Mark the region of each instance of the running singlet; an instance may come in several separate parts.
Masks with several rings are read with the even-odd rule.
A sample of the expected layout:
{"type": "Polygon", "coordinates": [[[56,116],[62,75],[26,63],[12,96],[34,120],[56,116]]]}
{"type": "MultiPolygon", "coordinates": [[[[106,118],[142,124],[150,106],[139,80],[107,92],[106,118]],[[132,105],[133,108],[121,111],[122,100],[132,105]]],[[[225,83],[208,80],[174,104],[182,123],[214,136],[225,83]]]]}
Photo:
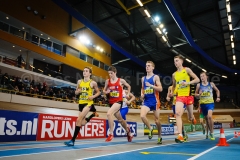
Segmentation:
{"type": "Polygon", "coordinates": [[[93,100],[89,100],[88,97],[93,95],[93,90],[90,85],[90,84],[92,81],[92,79],[88,80],[90,81],[84,82],[84,80],[81,80],[80,84],[79,85],[80,90],[81,88],[81,92],[79,98],[79,104],[91,103],[92,102],[93,104],[93,100]]]}
{"type": "Polygon", "coordinates": [[[183,86],[182,83],[185,82],[190,82],[190,77],[187,72],[185,68],[185,66],[180,72],[178,71],[175,72],[175,76],[174,77],[176,81],[176,85],[177,91],[176,91],[178,96],[180,97],[181,96],[189,96],[190,94],[190,85],[183,86]]]}
{"type": "Polygon", "coordinates": [[[148,106],[157,106],[155,105],[159,106],[160,105],[159,96],[159,92],[154,90],[150,85],[150,87],[146,86],[146,82],[148,82],[152,85],[155,85],[154,80],[154,76],[155,76],[154,74],[151,78],[147,79],[145,75],[143,85],[144,89],[143,87],[144,91],[144,104],[148,106]]]}
{"type": "Polygon", "coordinates": [[[213,92],[212,94],[213,90],[212,87],[210,83],[207,83],[209,84],[205,86],[200,83],[200,87],[199,90],[203,92],[202,93],[200,97],[200,104],[205,104],[214,103],[213,96],[213,92]]]}
{"type": "MultiPolygon", "coordinates": [[[[176,97],[177,97],[177,86],[173,92],[173,105],[175,105],[176,104],[176,97]]],[[[177,85],[178,86],[178,85],[177,85]]]]}
{"type": "Polygon", "coordinates": [[[109,99],[109,103],[112,104],[116,103],[117,102],[123,101],[123,91],[122,87],[120,83],[120,78],[117,79],[119,80],[115,81],[117,82],[113,84],[113,82],[112,84],[109,78],[108,85],[109,90],[110,88],[109,99]]]}

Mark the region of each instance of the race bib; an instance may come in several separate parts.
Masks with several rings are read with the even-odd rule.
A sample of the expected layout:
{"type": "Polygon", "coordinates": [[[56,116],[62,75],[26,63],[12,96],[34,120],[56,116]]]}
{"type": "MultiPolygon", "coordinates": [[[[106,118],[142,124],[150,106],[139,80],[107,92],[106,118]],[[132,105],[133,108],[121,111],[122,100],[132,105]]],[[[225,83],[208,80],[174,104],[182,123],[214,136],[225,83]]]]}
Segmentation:
{"type": "Polygon", "coordinates": [[[144,94],[153,94],[153,88],[149,87],[148,87],[144,90],[144,94]]]}
{"type": "Polygon", "coordinates": [[[88,93],[81,93],[79,99],[82,100],[88,100],[88,93]]]}
{"type": "Polygon", "coordinates": [[[203,97],[209,97],[210,96],[210,92],[204,92],[200,95],[203,97]]]}
{"type": "Polygon", "coordinates": [[[188,87],[181,84],[184,82],[186,82],[186,80],[180,80],[178,83],[178,87],[179,85],[178,89],[182,89],[188,87]]]}
{"type": "Polygon", "coordinates": [[[111,93],[110,91],[110,96],[113,97],[117,98],[118,96],[119,98],[119,92],[117,91],[112,91],[111,93]]]}

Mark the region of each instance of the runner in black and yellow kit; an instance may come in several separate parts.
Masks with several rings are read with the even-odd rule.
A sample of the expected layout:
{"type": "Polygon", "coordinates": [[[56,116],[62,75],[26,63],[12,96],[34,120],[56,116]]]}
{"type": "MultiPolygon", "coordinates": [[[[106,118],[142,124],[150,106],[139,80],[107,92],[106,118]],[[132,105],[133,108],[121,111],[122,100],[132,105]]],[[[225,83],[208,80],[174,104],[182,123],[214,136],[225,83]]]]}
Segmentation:
{"type": "Polygon", "coordinates": [[[100,92],[98,88],[97,83],[90,78],[92,74],[92,69],[89,67],[85,67],[83,71],[83,73],[84,79],[78,81],[77,86],[75,93],[77,95],[79,95],[79,115],[77,120],[75,129],[74,134],[71,140],[67,142],[64,142],[65,145],[70,146],[74,146],[74,143],[77,136],[80,130],[81,126],[83,126],[88,122],[89,122],[92,117],[97,116],[96,110],[93,104],[93,99],[99,96],[100,94],[100,92]],[[87,118],[85,118],[89,111],[95,112],[87,118]],[[93,91],[97,92],[93,95],[93,91]]]}
{"type": "Polygon", "coordinates": [[[193,84],[197,83],[200,81],[198,77],[194,74],[190,68],[184,67],[182,66],[183,62],[183,57],[179,56],[175,56],[174,59],[174,63],[177,69],[177,71],[173,73],[173,78],[172,76],[173,82],[173,90],[174,92],[175,88],[177,89],[176,91],[177,93],[175,109],[176,111],[176,121],[178,132],[178,137],[174,140],[178,143],[183,143],[184,141],[184,139],[182,133],[182,115],[184,111],[184,103],[187,107],[188,115],[189,120],[191,120],[193,124],[196,124],[196,121],[193,115],[193,104],[194,100],[193,96],[190,96],[190,85],[193,84]],[[190,81],[190,77],[194,78],[192,79],[194,80],[190,81]]]}

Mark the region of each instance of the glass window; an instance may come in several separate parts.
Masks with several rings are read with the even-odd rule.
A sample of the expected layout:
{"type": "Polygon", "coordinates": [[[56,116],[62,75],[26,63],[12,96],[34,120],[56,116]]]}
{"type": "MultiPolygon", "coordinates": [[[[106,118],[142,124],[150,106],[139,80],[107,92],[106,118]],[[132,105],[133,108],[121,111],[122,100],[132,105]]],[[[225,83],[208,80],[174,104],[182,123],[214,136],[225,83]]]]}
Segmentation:
{"type": "Polygon", "coordinates": [[[99,61],[95,59],[93,59],[93,65],[94,65],[98,67],[99,67],[99,61]]]}
{"type": "Polygon", "coordinates": [[[87,56],[87,62],[91,64],[92,64],[93,58],[91,56],[87,56]]]}
{"type": "Polygon", "coordinates": [[[103,69],[104,69],[104,63],[102,62],[100,62],[100,68],[103,69]]]}
{"type": "Polygon", "coordinates": [[[1,22],[0,23],[0,29],[4,31],[8,32],[9,25],[5,23],[1,22]]]}
{"type": "Polygon", "coordinates": [[[44,48],[50,51],[52,51],[52,42],[42,38],[40,38],[40,47],[44,48]]]}
{"type": "Polygon", "coordinates": [[[35,35],[32,35],[32,43],[36,44],[37,46],[39,43],[39,37],[35,35]]]}
{"type": "Polygon", "coordinates": [[[84,53],[80,52],[80,59],[81,59],[85,61],[87,61],[87,57],[84,53]]]}
{"type": "Polygon", "coordinates": [[[109,66],[105,64],[104,67],[105,70],[108,71],[109,66]]]}
{"type": "Polygon", "coordinates": [[[58,54],[61,55],[62,55],[62,45],[61,45],[54,43],[53,44],[53,52],[58,54]]]}
{"type": "Polygon", "coordinates": [[[24,32],[26,32],[19,29],[12,26],[10,26],[10,33],[21,38],[25,37],[24,36],[24,32]]]}

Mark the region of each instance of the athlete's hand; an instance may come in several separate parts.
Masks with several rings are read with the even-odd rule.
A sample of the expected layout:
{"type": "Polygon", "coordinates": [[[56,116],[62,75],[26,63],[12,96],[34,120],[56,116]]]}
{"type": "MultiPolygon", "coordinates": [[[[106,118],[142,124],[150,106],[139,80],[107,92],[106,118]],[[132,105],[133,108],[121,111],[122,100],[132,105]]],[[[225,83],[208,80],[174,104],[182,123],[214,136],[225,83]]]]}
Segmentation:
{"type": "Polygon", "coordinates": [[[147,82],[144,84],[148,87],[152,86],[153,85],[148,82],[147,82]]]}
{"type": "Polygon", "coordinates": [[[220,102],[220,98],[216,98],[216,102],[220,102]]]}
{"type": "Polygon", "coordinates": [[[203,92],[202,90],[199,90],[199,96],[201,96],[203,92]]]}
{"type": "Polygon", "coordinates": [[[140,100],[141,99],[143,102],[144,98],[144,94],[141,94],[140,100]]]}
{"type": "Polygon", "coordinates": [[[128,101],[127,102],[126,100],[126,104],[129,105],[132,103],[128,101]]]}
{"type": "Polygon", "coordinates": [[[170,101],[170,97],[167,96],[166,99],[168,101],[170,101]]]}
{"type": "Polygon", "coordinates": [[[186,86],[190,84],[187,82],[182,82],[181,84],[182,86],[186,86]]]}
{"type": "Polygon", "coordinates": [[[88,98],[89,100],[93,100],[94,98],[94,96],[89,96],[88,98]]]}
{"type": "Polygon", "coordinates": [[[75,96],[76,95],[80,94],[81,90],[79,87],[75,92],[75,96]]]}
{"type": "Polygon", "coordinates": [[[109,88],[106,92],[105,90],[105,94],[109,94],[110,93],[110,89],[109,88]]]}

